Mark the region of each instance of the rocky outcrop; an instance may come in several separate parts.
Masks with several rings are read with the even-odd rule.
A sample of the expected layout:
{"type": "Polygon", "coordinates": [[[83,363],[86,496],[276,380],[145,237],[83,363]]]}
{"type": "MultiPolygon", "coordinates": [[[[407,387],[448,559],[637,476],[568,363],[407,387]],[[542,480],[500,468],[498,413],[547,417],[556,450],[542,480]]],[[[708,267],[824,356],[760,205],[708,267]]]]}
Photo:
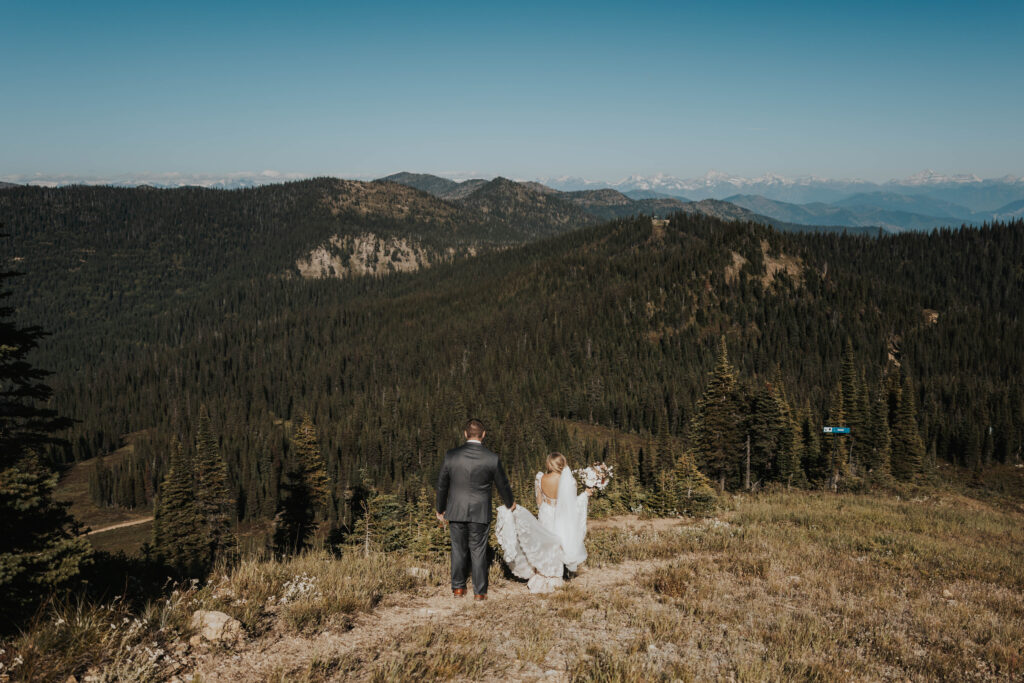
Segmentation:
{"type": "Polygon", "coordinates": [[[394,237],[380,237],[371,233],[352,236],[335,236],[295,263],[301,277],[309,279],[330,278],[342,278],[364,275],[382,275],[401,272],[412,272],[428,266],[437,259],[427,249],[410,239],[394,237]]]}

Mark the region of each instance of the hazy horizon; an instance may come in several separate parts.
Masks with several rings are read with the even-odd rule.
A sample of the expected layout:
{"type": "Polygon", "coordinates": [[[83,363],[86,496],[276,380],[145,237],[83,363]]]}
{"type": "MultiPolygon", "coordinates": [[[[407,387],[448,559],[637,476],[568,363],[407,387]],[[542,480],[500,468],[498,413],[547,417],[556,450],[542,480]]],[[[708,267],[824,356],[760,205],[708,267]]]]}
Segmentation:
{"type": "Polygon", "coordinates": [[[335,177],[340,179],[369,181],[404,172],[437,176],[459,182],[470,179],[505,177],[521,182],[552,180],[582,180],[595,185],[605,184],[612,186],[634,179],[670,178],[686,181],[694,181],[716,176],[750,181],[762,179],[779,178],[789,181],[808,181],[866,183],[881,185],[905,182],[929,173],[955,180],[973,176],[978,181],[1002,181],[1008,177],[1018,181],[1024,180],[1024,174],[1006,174],[996,177],[986,177],[967,171],[956,173],[940,173],[934,169],[924,169],[905,177],[867,178],[848,176],[823,176],[811,174],[784,175],[770,170],[752,175],[740,175],[712,168],[695,176],[661,172],[648,174],[628,173],[617,177],[603,178],[554,172],[530,177],[524,177],[498,172],[454,171],[435,171],[404,168],[379,174],[335,172],[317,173],[283,172],[274,170],[194,173],[170,172],[123,172],[95,175],[50,173],[0,175],[0,182],[36,185],[98,184],[145,184],[149,183],[166,184],[174,183],[199,185],[206,183],[240,181],[256,181],[263,184],[297,181],[320,177],[335,177]]]}

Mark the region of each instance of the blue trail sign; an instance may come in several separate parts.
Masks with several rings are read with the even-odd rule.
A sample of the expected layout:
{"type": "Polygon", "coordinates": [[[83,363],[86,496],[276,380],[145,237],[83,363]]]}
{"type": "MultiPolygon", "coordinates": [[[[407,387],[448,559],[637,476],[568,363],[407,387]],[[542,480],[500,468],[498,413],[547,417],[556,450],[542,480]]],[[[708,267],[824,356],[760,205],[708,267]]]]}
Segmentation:
{"type": "Polygon", "coordinates": [[[825,426],[822,431],[826,434],[850,434],[850,427],[839,427],[825,426]]]}

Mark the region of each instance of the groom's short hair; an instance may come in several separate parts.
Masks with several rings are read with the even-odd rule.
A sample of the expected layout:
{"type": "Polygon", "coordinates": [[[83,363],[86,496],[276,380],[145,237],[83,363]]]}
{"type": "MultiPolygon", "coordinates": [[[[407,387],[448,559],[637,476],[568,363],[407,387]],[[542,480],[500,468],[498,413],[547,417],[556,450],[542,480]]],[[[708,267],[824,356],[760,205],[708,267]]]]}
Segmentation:
{"type": "Polygon", "coordinates": [[[474,418],[467,421],[464,427],[464,431],[466,434],[467,438],[474,439],[479,439],[484,435],[485,429],[483,423],[479,420],[474,418]]]}

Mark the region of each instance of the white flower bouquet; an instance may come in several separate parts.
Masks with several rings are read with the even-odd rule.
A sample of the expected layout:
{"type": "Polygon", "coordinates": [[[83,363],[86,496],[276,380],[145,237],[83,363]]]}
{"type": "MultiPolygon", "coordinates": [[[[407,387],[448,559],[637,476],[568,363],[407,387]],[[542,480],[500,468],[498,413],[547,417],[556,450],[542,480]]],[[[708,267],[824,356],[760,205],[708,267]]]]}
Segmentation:
{"type": "Polygon", "coordinates": [[[580,479],[585,487],[595,489],[599,491],[603,490],[609,484],[613,474],[613,467],[609,466],[602,462],[592,464],[588,467],[578,470],[575,473],[580,479]]]}

